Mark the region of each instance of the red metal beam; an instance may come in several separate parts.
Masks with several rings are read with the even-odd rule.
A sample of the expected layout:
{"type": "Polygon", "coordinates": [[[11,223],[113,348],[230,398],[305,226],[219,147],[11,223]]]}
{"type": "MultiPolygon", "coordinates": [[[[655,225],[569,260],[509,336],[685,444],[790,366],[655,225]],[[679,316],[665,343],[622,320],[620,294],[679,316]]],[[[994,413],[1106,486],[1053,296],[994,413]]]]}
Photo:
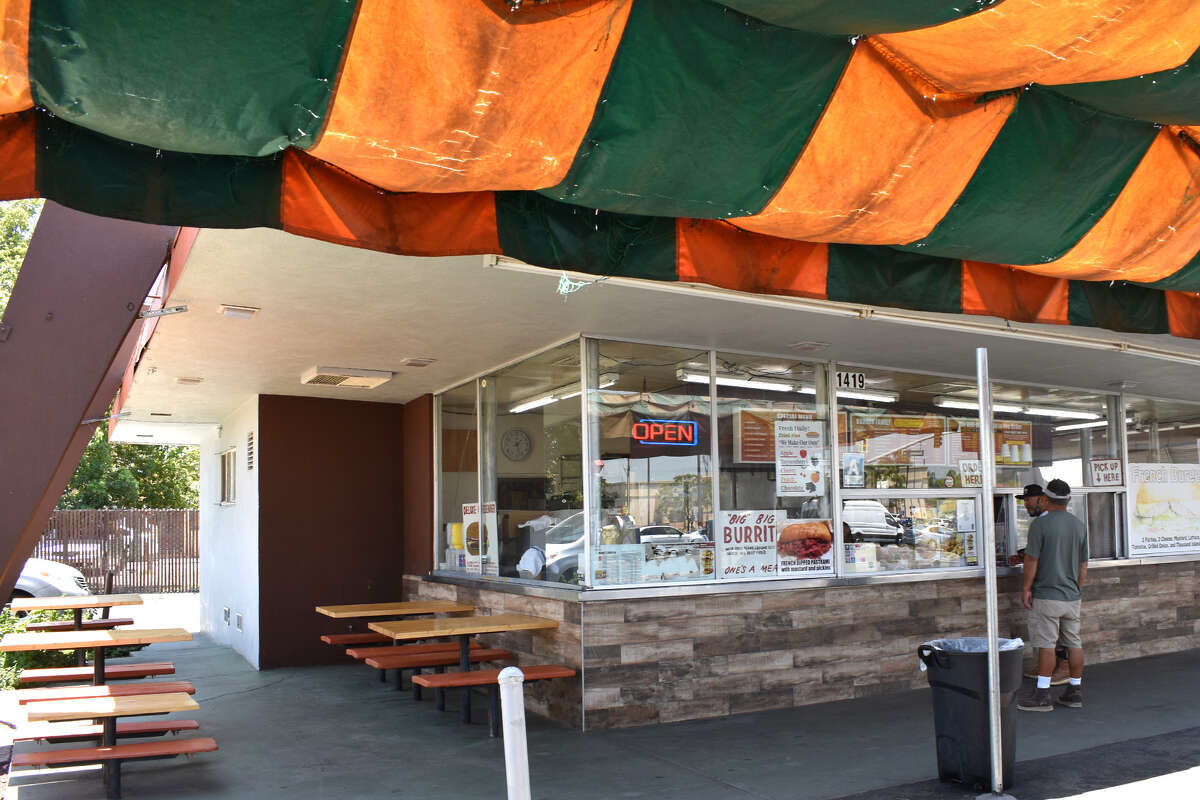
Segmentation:
{"type": "Polygon", "coordinates": [[[0,602],[9,597],[24,562],[35,546],[44,525],[69,480],[96,426],[82,421],[103,416],[114,397],[142,326],[138,316],[149,289],[168,257],[176,228],[104,218],[74,211],[47,200],[3,319],[5,333],[0,333],[0,374],[4,378],[0,397],[0,602]]]}

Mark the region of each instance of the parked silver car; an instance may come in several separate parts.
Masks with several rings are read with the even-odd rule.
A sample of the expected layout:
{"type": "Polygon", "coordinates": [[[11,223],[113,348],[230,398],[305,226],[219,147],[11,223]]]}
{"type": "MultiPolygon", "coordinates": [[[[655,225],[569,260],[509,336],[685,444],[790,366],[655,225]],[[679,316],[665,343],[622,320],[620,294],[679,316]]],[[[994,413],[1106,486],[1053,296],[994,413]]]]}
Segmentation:
{"type": "Polygon", "coordinates": [[[59,562],[37,558],[30,558],[26,562],[13,590],[12,597],[21,597],[81,596],[91,594],[91,590],[83,574],[73,567],[59,562]]]}

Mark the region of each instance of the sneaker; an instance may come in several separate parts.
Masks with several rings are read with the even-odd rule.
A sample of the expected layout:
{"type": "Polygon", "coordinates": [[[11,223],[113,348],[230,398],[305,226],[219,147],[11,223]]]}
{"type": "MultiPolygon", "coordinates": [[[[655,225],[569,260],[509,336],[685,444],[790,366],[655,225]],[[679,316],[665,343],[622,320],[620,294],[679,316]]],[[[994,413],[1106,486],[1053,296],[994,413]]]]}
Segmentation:
{"type": "Polygon", "coordinates": [[[1066,690],[1057,698],[1056,702],[1061,705],[1080,709],[1083,705],[1082,700],[1081,687],[1068,684],[1066,690]]]}
{"type": "Polygon", "coordinates": [[[1022,696],[1018,699],[1017,706],[1018,710],[1044,712],[1049,712],[1054,710],[1054,704],[1051,697],[1050,689],[1040,689],[1034,688],[1028,693],[1022,696]]]}

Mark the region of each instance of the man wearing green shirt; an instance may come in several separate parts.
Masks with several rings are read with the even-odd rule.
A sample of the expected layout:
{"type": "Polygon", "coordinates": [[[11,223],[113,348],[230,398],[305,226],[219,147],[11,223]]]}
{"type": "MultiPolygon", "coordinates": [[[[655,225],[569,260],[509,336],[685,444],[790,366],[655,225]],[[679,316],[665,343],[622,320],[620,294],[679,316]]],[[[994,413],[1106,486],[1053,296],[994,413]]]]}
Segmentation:
{"type": "Polygon", "coordinates": [[[1045,486],[1043,505],[1047,512],[1031,523],[1024,561],[1023,602],[1029,611],[1028,620],[1030,643],[1038,653],[1038,675],[1036,688],[1018,701],[1018,709],[1029,711],[1052,711],[1055,703],[1072,707],[1082,707],[1081,685],[1083,656],[1080,628],[1081,588],[1085,581],[1089,555],[1086,531],[1082,522],[1066,510],[1071,494],[1070,486],[1063,480],[1054,479],[1045,486]],[[1052,700],[1050,690],[1051,675],[1055,666],[1055,646],[1060,640],[1067,646],[1070,679],[1067,688],[1057,701],[1052,700]]]}

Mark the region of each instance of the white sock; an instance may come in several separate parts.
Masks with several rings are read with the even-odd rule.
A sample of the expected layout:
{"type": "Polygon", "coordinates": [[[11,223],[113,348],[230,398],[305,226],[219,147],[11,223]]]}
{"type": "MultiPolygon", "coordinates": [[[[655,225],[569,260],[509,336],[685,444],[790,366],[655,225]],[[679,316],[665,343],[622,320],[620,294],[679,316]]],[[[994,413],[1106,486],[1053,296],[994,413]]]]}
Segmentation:
{"type": "Polygon", "coordinates": [[[1081,686],[1081,678],[1069,677],[1069,684],[1073,686],[1081,686]]]}
{"type": "Polygon", "coordinates": [[[1048,675],[1044,676],[1040,675],[1037,678],[1037,689],[1049,689],[1051,684],[1051,676],[1048,675]]]}

